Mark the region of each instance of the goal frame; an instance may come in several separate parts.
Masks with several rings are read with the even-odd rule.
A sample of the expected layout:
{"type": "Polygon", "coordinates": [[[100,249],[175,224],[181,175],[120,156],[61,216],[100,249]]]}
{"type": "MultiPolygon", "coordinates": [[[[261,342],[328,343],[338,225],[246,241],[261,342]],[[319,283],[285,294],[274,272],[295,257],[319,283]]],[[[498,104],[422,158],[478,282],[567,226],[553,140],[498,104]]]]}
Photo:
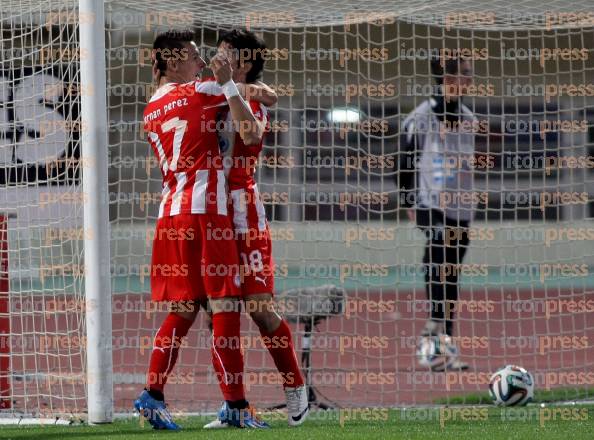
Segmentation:
{"type": "Polygon", "coordinates": [[[88,424],[109,423],[113,421],[113,373],[111,295],[109,233],[108,160],[105,41],[104,10],[104,0],[79,0],[79,17],[86,18],[80,20],[80,54],[96,54],[92,56],[81,56],[80,64],[81,86],[81,126],[86,128],[82,131],[81,154],[83,169],[82,177],[84,232],[84,276],[86,327],[87,338],[86,361],[88,424]]]}
{"type": "MultiPolygon", "coordinates": [[[[47,231],[51,223],[40,225],[46,227],[46,243],[36,242],[29,236],[22,238],[20,234],[29,234],[28,228],[33,229],[26,222],[19,221],[19,225],[5,235],[11,235],[12,255],[36,251],[35,256],[40,255],[40,270],[43,270],[43,263],[54,262],[54,258],[69,257],[65,260],[75,262],[78,268],[83,263],[83,271],[76,273],[72,286],[54,288],[55,292],[45,288],[30,295],[32,305],[34,300],[45,301],[46,296],[55,300],[63,292],[69,297],[74,297],[83,310],[76,310],[76,321],[74,326],[67,322],[67,331],[84,338],[74,354],[56,350],[64,363],[69,363],[69,370],[64,374],[54,374],[52,369],[57,363],[27,368],[23,367],[23,375],[20,370],[11,371],[8,383],[16,392],[14,402],[20,399],[25,402],[23,411],[8,411],[8,415],[22,424],[30,416],[32,421],[41,414],[44,402],[31,405],[25,399],[47,397],[51,404],[55,398],[73,402],[76,408],[74,414],[81,415],[90,424],[110,423],[123,414],[129,417],[131,414],[127,409],[136,388],[141,389],[146,378],[146,362],[142,356],[150,355],[151,343],[162,309],[153,313],[147,306],[142,312],[122,308],[120,311],[118,303],[120,297],[134,308],[145,301],[138,293],[146,296],[145,280],[148,277],[135,272],[144,264],[149,253],[149,239],[154,216],[150,213],[145,214],[144,205],[155,203],[152,196],[160,194],[153,183],[159,183],[151,171],[157,168],[149,157],[135,155],[139,152],[144,156],[147,142],[143,138],[141,119],[143,100],[149,94],[150,72],[146,69],[146,55],[150,54],[150,42],[147,35],[152,22],[145,13],[144,19],[149,22],[141,24],[144,13],[139,2],[133,0],[130,5],[102,0],[75,0],[69,3],[67,12],[56,8],[47,14],[46,23],[54,26],[48,33],[52,37],[62,25],[72,40],[68,42],[79,53],[75,61],[72,61],[74,74],[68,74],[69,90],[76,92],[68,96],[70,106],[76,109],[77,115],[70,118],[76,121],[76,136],[70,140],[76,147],[76,183],[66,190],[83,195],[76,200],[77,237],[69,237],[58,244],[51,241],[47,251],[43,252],[45,244],[52,239],[47,238],[47,231]],[[24,393],[18,394],[18,380],[30,378],[32,384],[44,379],[48,384],[54,376],[65,383],[71,376],[78,379],[75,391],[28,392],[26,387],[24,393]],[[115,165],[132,157],[135,160],[131,166],[133,177],[120,170],[120,179],[114,182],[112,171],[115,165]],[[125,19],[120,22],[112,19],[121,11],[131,11],[127,18],[135,21],[129,31],[125,26],[125,19]],[[140,199],[139,214],[131,196],[147,194],[151,200],[147,203],[140,199]],[[134,353],[131,351],[120,357],[121,350],[140,345],[140,350],[134,353]],[[129,200],[126,202],[118,198],[116,207],[110,196],[129,195],[129,200]],[[120,283],[118,268],[125,266],[125,283],[120,283]],[[117,240],[118,234],[128,234],[129,240],[117,240]],[[141,167],[137,164],[143,161],[145,166],[140,175],[135,172],[141,167]],[[112,114],[121,115],[121,120],[109,120],[112,114]],[[119,72],[132,71],[123,75],[121,81],[116,78],[119,72]],[[123,63],[116,57],[122,53],[126,57],[123,63]],[[126,339],[124,344],[118,344],[120,334],[126,339]],[[132,364],[134,367],[129,375],[125,367],[132,364]],[[132,97],[126,93],[128,90],[136,90],[132,97]],[[138,321],[144,312],[147,321],[138,321]],[[142,338],[148,343],[141,345],[138,341],[142,338]],[[120,212],[120,202],[126,208],[120,212]],[[59,251],[54,255],[54,245],[59,251]],[[138,63],[133,57],[137,53],[138,63]],[[83,231],[79,220],[83,220],[83,231]],[[134,383],[134,388],[127,386],[134,383]],[[146,192],[140,193],[146,187],[146,192]],[[136,342],[131,339],[136,336],[136,342]],[[82,205],[82,219],[80,218],[82,205]],[[124,192],[131,188],[129,193],[124,192]]],[[[349,165],[344,166],[346,177],[343,182],[338,160],[356,158],[352,153],[356,152],[358,161],[360,157],[393,157],[396,159],[402,154],[399,146],[395,148],[400,128],[389,131],[389,136],[376,136],[371,133],[350,133],[357,136],[354,140],[345,139],[349,130],[341,130],[341,140],[345,145],[335,139],[338,139],[338,124],[345,124],[332,117],[331,109],[346,109],[345,114],[351,107],[336,107],[336,105],[342,105],[339,88],[350,86],[351,75],[368,72],[379,66],[370,63],[378,60],[351,60],[354,63],[348,66],[341,59],[343,50],[364,50],[366,45],[376,48],[380,43],[399,50],[386,57],[386,68],[380,63],[381,77],[371,75],[368,79],[371,83],[392,81],[402,83],[413,74],[420,80],[410,84],[424,86],[427,79],[432,84],[430,76],[416,59],[413,63],[398,65],[398,70],[391,70],[392,63],[398,64],[397,57],[403,56],[404,50],[400,52],[397,39],[404,38],[408,44],[402,46],[424,49],[426,43],[428,51],[435,44],[432,42],[440,33],[445,40],[446,34],[441,24],[418,19],[405,22],[405,15],[393,18],[398,22],[392,37],[387,37],[385,29],[379,27],[384,20],[374,20],[373,15],[360,15],[360,20],[323,24],[306,21],[286,24],[287,30],[282,26],[276,31],[275,22],[265,23],[266,19],[251,23],[254,31],[261,31],[264,37],[275,38],[276,48],[286,46],[288,63],[277,63],[274,69],[270,69],[270,77],[278,87],[279,81],[295,81],[296,84],[283,84],[297,90],[297,96],[293,98],[294,90],[283,93],[281,104],[271,111],[271,121],[273,117],[280,126],[273,134],[279,138],[265,146],[264,154],[270,154],[276,161],[277,157],[295,159],[295,165],[284,166],[278,161],[278,165],[261,167],[274,169],[274,171],[259,169],[257,175],[262,192],[267,192],[272,203],[266,203],[267,215],[271,221],[272,230],[277,225],[282,231],[278,240],[279,243],[275,251],[289,263],[280,269],[285,275],[279,277],[289,280],[278,284],[290,287],[294,279],[301,287],[308,276],[318,281],[327,277],[324,272],[316,272],[316,276],[306,271],[325,258],[331,261],[321,269],[326,269],[329,277],[334,268],[340,268],[341,261],[353,265],[362,262],[380,268],[387,267],[387,276],[401,276],[396,271],[399,267],[418,268],[420,258],[414,259],[421,248],[418,245],[420,233],[403,215],[402,206],[396,202],[384,208],[383,201],[380,208],[370,207],[362,209],[356,205],[367,205],[359,202],[341,203],[339,215],[332,196],[340,194],[359,194],[359,190],[369,190],[369,193],[385,194],[400,194],[393,188],[393,176],[398,175],[398,171],[374,171],[369,165],[366,168],[360,164],[363,172],[354,176],[357,180],[349,180],[349,165]],[[350,230],[362,232],[361,228],[397,230],[398,242],[403,244],[398,250],[398,258],[392,258],[392,250],[377,241],[359,234],[357,240],[343,239],[350,230]],[[309,140],[309,131],[303,124],[316,116],[308,116],[310,111],[316,115],[319,120],[332,120],[330,127],[324,131],[332,141],[309,140]],[[320,37],[325,33],[316,28],[312,33],[310,27],[327,27],[333,32],[334,26],[338,27],[337,38],[332,37],[326,44],[320,37]],[[317,196],[318,205],[325,205],[326,211],[309,212],[310,204],[304,196],[309,195],[317,196]],[[355,249],[347,249],[346,257],[332,261],[332,252],[341,256],[334,250],[351,247],[351,242],[358,241],[355,249]],[[311,173],[313,160],[331,158],[333,166],[323,166],[311,173]],[[327,79],[336,80],[336,86],[328,93],[319,91],[327,79]],[[274,201],[276,195],[284,193],[269,192],[273,190],[286,190],[287,202],[274,201]],[[298,61],[295,68],[292,56],[301,54],[302,65],[298,61]],[[305,56],[311,50],[319,50],[311,60],[305,56]],[[318,236],[308,232],[315,228],[322,233],[318,236]],[[345,211],[355,204],[352,216],[345,211]],[[393,222],[391,217],[387,220],[387,214],[394,212],[393,222]],[[301,90],[307,97],[298,97],[301,90]],[[289,64],[294,71],[284,69],[289,64]],[[288,244],[297,241],[299,247],[288,244]],[[308,176],[316,174],[317,181],[308,176]],[[299,269],[301,272],[288,272],[293,269],[299,269]],[[429,32],[432,25],[437,32],[429,32]],[[381,141],[375,142],[371,137],[374,136],[381,141]],[[342,69],[333,69],[339,63],[342,69]],[[330,65],[330,71],[323,66],[330,65]],[[280,182],[286,176],[287,182],[280,182]],[[284,171],[275,168],[288,168],[284,171]],[[302,51],[297,47],[301,43],[302,51]],[[420,25],[420,31],[415,26],[420,25]],[[348,252],[352,250],[352,257],[348,252]]],[[[393,315],[370,316],[368,310],[360,318],[367,324],[378,326],[380,334],[386,334],[381,326],[388,320],[401,320],[408,336],[397,339],[396,333],[388,338],[402,346],[409,344],[406,360],[414,359],[413,340],[421,312],[416,311],[415,304],[426,304],[425,297],[413,295],[418,287],[413,287],[412,296],[406,298],[396,307],[393,315]],[[400,310],[413,310],[403,318],[400,310]]],[[[352,102],[352,107],[361,107],[360,116],[379,121],[380,110],[386,121],[395,121],[397,125],[402,117],[425,95],[402,93],[402,99],[394,98],[394,107],[391,102],[363,97],[363,92],[352,102]]],[[[414,284],[404,277],[397,278],[396,284],[386,277],[386,281],[371,279],[361,281],[358,277],[348,289],[362,296],[353,296],[358,302],[375,298],[373,295],[405,293],[414,284]]],[[[212,50],[215,39],[212,37],[230,25],[231,19],[237,16],[237,12],[221,10],[221,14],[228,17],[223,24],[199,21],[208,17],[192,10],[192,14],[182,11],[190,23],[191,19],[195,20],[191,26],[198,29],[196,37],[201,39],[200,45],[212,50]]],[[[540,119],[531,114],[517,110],[522,108],[522,101],[516,97],[516,113],[510,111],[500,118],[527,117],[533,122],[546,121],[546,117],[557,115],[559,118],[578,118],[578,110],[584,107],[580,105],[581,100],[572,98],[570,105],[554,107],[545,106],[536,112],[544,114],[540,119]]],[[[456,36],[448,34],[447,37],[460,44],[463,40],[475,45],[485,40],[485,49],[493,37],[488,34],[488,29],[481,29],[480,26],[455,26],[456,36]]],[[[370,390],[361,400],[376,398],[374,404],[379,401],[386,405],[385,395],[395,396],[397,400],[402,394],[409,392],[411,397],[407,397],[416,406],[420,388],[413,382],[401,387],[396,379],[396,385],[404,390],[391,394],[384,389],[370,390]]],[[[560,156],[573,154],[575,157],[586,154],[581,152],[579,141],[581,134],[560,134],[556,144],[551,147],[560,156]]],[[[509,232],[515,227],[527,228],[537,224],[531,217],[529,223],[523,223],[519,215],[508,222],[503,215],[495,222],[495,232],[509,232]]],[[[541,188],[559,188],[562,185],[568,189],[589,183],[585,178],[582,181],[573,180],[578,173],[571,173],[572,180],[566,172],[558,175],[565,180],[557,180],[557,183],[544,179],[541,188]]],[[[510,185],[509,193],[540,189],[539,176],[529,175],[524,181],[514,175],[518,185],[510,185]]],[[[219,403],[206,400],[199,392],[193,391],[190,399],[186,399],[192,405],[185,414],[194,413],[198,401],[210,410],[219,403]]],[[[559,218],[577,220],[579,214],[584,218],[584,211],[579,206],[560,205],[559,218]]],[[[34,279],[37,260],[28,265],[26,273],[19,273],[19,259],[11,259],[15,273],[11,274],[16,281],[27,277],[34,279]]],[[[10,289],[3,287],[0,278],[0,340],[2,339],[3,315],[2,294],[11,299],[16,298],[18,282],[10,289]],[[8,297],[8,293],[16,295],[8,297]]],[[[570,251],[571,255],[578,255],[581,250],[574,251],[569,246],[551,249],[551,253],[543,256],[543,261],[556,261],[570,251]]],[[[527,36],[519,36],[519,31],[511,29],[505,39],[506,43],[512,34],[521,41],[517,44],[521,49],[527,46],[532,49],[532,28],[526,28],[527,36]]],[[[375,356],[379,368],[386,369],[396,365],[397,354],[401,352],[388,352],[386,356],[375,356]]],[[[35,343],[35,337],[62,333],[63,327],[38,329],[34,326],[41,321],[31,319],[34,335],[30,338],[35,343]]],[[[548,298],[551,287],[531,286],[526,298],[543,302],[540,292],[544,292],[544,298],[548,298]]],[[[584,75],[592,69],[585,63],[573,68],[568,73],[557,66],[557,70],[553,69],[548,73],[584,75]]],[[[510,248],[510,239],[496,237],[494,244],[487,246],[495,250],[501,249],[501,255],[508,255],[504,250],[510,248]]],[[[571,296],[571,298],[587,295],[579,290],[581,281],[571,282],[571,291],[560,291],[559,295],[571,296]]],[[[498,117],[504,111],[493,110],[491,104],[476,112],[486,116],[484,120],[488,121],[490,116],[498,117]]],[[[528,73],[515,68],[512,78],[526,77],[527,84],[534,80],[531,66],[528,73]]],[[[336,371],[341,374],[344,365],[347,368],[359,361],[343,358],[336,362],[336,371]]],[[[520,246],[520,256],[513,251],[518,261],[521,261],[538,247],[520,246]]],[[[505,264],[497,262],[491,264],[497,256],[496,252],[489,253],[489,258],[474,261],[484,263],[485,266],[491,264],[495,269],[505,264]]],[[[470,286],[471,301],[481,301],[482,286],[470,286]]],[[[197,386],[212,386],[210,370],[206,371],[206,378],[193,379],[197,386]]],[[[507,290],[509,283],[496,280],[496,289],[502,296],[507,290]]],[[[569,368],[581,365],[582,360],[575,353],[572,361],[566,361],[569,368]]],[[[155,3],[155,15],[175,2],[155,3]]],[[[62,212],[57,218],[61,218],[60,226],[69,225],[70,214],[62,212]]],[[[512,92],[502,92],[494,95],[496,99],[502,97],[502,109],[512,92]]],[[[16,44],[19,49],[35,49],[35,44],[26,41],[16,44]]],[[[346,324],[339,324],[345,336],[357,334],[346,324]]],[[[487,66],[487,78],[500,79],[503,81],[503,73],[492,73],[487,66]]],[[[530,337],[530,329],[524,330],[519,324],[516,327],[521,337],[530,337]]],[[[10,362],[14,363],[20,358],[13,344],[10,362]]],[[[497,185],[486,186],[503,194],[507,181],[501,179],[503,189],[499,190],[497,185]]],[[[494,151],[504,157],[508,150],[487,148],[487,153],[494,151]]],[[[58,411],[67,420],[73,413],[69,409],[58,411]]],[[[465,322],[474,327],[474,322],[478,322],[474,313],[465,322]]],[[[472,359],[488,359],[473,349],[472,359]]],[[[563,34],[553,35],[555,45],[564,45],[556,42],[564,37],[563,34]]],[[[42,49],[54,49],[54,43],[42,43],[42,49]]],[[[510,292],[518,293],[518,302],[524,298],[520,294],[521,285],[510,292]]],[[[561,332],[572,331],[571,324],[563,324],[561,332]]],[[[503,40],[505,27],[494,29],[503,40]]],[[[46,355],[44,349],[34,350],[33,356],[46,355]]],[[[0,391],[2,390],[3,366],[0,364],[0,391]]],[[[503,49],[501,49],[501,72],[504,72],[503,49]]],[[[185,361],[184,367],[195,368],[193,363],[185,361]]],[[[207,360],[197,357],[202,368],[207,360]]],[[[2,263],[2,245],[0,237],[0,263],[2,263]]],[[[0,209],[0,236],[1,236],[2,210],[0,209]]],[[[260,362],[257,368],[266,368],[265,363],[260,362]]],[[[530,97],[530,108],[532,109],[532,102],[538,100],[530,97]]],[[[486,361],[486,368],[491,368],[491,361],[486,361]]],[[[261,395],[270,398],[266,389],[261,395]]],[[[531,318],[521,315],[525,323],[531,318]]],[[[18,56],[12,62],[16,66],[19,60],[18,56]]],[[[502,175],[506,170],[497,171],[497,176],[502,175]]],[[[33,21],[33,24],[43,26],[42,22],[33,21]]],[[[586,330],[591,329],[594,324],[587,324],[586,330]]],[[[394,367],[394,375],[402,372],[394,367]]],[[[166,26],[160,22],[155,29],[166,26]]],[[[254,328],[250,327],[248,334],[254,333],[254,328]]],[[[2,393],[0,392],[0,410],[2,405],[2,393]]],[[[592,141],[586,140],[582,142],[585,146],[592,141]]],[[[413,374],[417,372],[415,367],[410,367],[413,374]]],[[[480,101],[472,110],[480,108],[480,101]]],[[[554,43],[543,43],[543,48],[554,43]]],[[[60,36],[60,45],[66,41],[60,36]]],[[[333,366],[333,360],[324,365],[333,366]]],[[[334,375],[334,380],[338,381],[339,374],[334,375]]],[[[16,309],[7,308],[9,314],[16,309]]],[[[2,411],[0,411],[0,424],[2,424],[2,411]]],[[[40,424],[47,419],[38,418],[40,424]]],[[[516,137],[521,136],[523,132],[518,131],[516,137]]],[[[337,337],[337,330],[330,336],[337,337]]],[[[12,22],[6,28],[9,33],[12,22]]],[[[349,277],[341,274],[341,280],[349,277]]],[[[14,334],[19,335],[18,326],[14,334]]],[[[470,388],[464,387],[465,394],[470,388]]],[[[34,206],[26,202],[22,205],[34,206]]],[[[559,356],[567,354],[559,351],[559,356]]],[[[396,87],[398,97],[400,88],[396,87]]],[[[249,358],[259,361],[257,357],[249,358]]],[[[492,333],[486,332],[490,338],[492,333]]],[[[65,122],[71,122],[64,117],[65,122]]],[[[170,384],[179,387],[180,384],[170,384]]],[[[8,334],[12,335],[9,327],[8,334]]]]}

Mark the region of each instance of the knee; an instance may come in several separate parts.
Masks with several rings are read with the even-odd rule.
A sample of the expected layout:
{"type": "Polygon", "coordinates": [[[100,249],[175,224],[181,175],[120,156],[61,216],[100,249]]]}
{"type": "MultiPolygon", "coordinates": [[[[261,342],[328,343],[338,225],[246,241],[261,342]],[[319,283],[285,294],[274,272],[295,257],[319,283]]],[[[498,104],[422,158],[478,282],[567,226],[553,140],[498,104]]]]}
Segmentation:
{"type": "Polygon", "coordinates": [[[267,333],[271,333],[277,330],[281,322],[281,319],[279,315],[272,311],[265,310],[263,311],[254,311],[249,313],[251,317],[260,330],[267,333]]]}
{"type": "Polygon", "coordinates": [[[195,320],[198,313],[199,312],[173,312],[177,315],[184,319],[189,321],[193,323],[195,320]]]}
{"type": "Polygon", "coordinates": [[[206,325],[211,333],[213,332],[213,328],[212,317],[210,313],[206,313],[205,322],[206,325]]]}
{"type": "Polygon", "coordinates": [[[170,312],[173,313],[180,317],[193,323],[198,315],[200,308],[200,304],[194,302],[189,305],[185,305],[185,307],[173,307],[170,312]]]}

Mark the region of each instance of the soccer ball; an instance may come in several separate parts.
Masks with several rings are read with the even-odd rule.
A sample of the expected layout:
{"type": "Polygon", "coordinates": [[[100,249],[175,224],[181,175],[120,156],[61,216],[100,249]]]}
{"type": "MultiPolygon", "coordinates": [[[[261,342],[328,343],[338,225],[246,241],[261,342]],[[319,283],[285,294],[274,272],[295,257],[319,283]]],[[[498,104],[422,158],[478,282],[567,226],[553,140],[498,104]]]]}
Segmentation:
{"type": "Polygon", "coordinates": [[[529,402],[533,399],[534,391],[534,381],[532,375],[525,369],[521,367],[512,365],[507,365],[496,372],[491,376],[489,386],[489,393],[495,405],[500,406],[522,406],[529,402]]]}
{"type": "Polygon", "coordinates": [[[431,368],[434,371],[443,371],[458,358],[458,352],[457,347],[451,342],[451,337],[445,334],[443,334],[436,336],[422,336],[416,352],[418,359],[420,365],[431,368]]]}

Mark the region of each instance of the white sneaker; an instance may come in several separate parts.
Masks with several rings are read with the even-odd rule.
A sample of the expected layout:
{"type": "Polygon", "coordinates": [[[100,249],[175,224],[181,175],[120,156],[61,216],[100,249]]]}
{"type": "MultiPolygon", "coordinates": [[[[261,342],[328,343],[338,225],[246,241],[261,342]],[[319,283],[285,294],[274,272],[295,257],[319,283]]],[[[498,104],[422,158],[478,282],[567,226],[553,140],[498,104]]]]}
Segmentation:
{"type": "Polygon", "coordinates": [[[203,426],[204,429],[223,429],[232,427],[229,424],[218,419],[216,419],[203,426]]]}
{"type": "Polygon", "coordinates": [[[445,334],[441,334],[436,336],[421,336],[420,342],[417,348],[418,363],[422,366],[427,367],[436,372],[465,370],[469,368],[468,364],[460,360],[458,348],[449,336],[445,334]]]}
{"type": "Polygon", "coordinates": [[[285,391],[288,415],[288,422],[289,426],[297,426],[303,423],[307,417],[309,412],[308,391],[305,385],[303,385],[295,388],[287,387],[286,386],[285,391]]]}
{"type": "Polygon", "coordinates": [[[469,369],[469,365],[465,362],[462,361],[457,358],[456,358],[447,364],[446,369],[450,371],[456,371],[465,370],[469,369]]]}
{"type": "Polygon", "coordinates": [[[221,419],[225,419],[226,412],[227,410],[227,406],[226,402],[224,402],[218,412],[216,419],[208,423],[203,426],[204,429],[219,429],[230,428],[231,426],[228,422],[221,419]]]}

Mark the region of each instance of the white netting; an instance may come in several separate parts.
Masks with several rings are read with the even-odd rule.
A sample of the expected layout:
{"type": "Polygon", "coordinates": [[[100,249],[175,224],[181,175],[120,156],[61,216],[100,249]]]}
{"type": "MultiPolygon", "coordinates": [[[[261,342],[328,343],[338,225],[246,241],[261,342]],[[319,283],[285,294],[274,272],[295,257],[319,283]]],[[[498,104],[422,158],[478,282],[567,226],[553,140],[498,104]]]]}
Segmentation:
{"type": "Polygon", "coordinates": [[[0,25],[0,106],[1,113],[0,168],[0,215],[10,215],[7,225],[10,290],[7,297],[8,307],[0,313],[3,357],[9,356],[8,368],[0,371],[2,407],[12,414],[29,414],[35,417],[82,412],[86,409],[84,354],[84,305],[82,289],[82,246],[81,235],[83,198],[80,179],[79,106],[78,25],[76,21],[77,11],[64,5],[60,14],[50,16],[32,12],[16,15],[19,10],[3,3],[0,25]]]}
{"type": "MultiPolygon", "coordinates": [[[[228,2],[212,8],[199,3],[114,1],[106,4],[109,142],[109,174],[113,305],[115,410],[126,411],[144,384],[153,335],[165,315],[150,308],[148,270],[152,235],[161,191],[159,170],[141,129],[143,108],[152,90],[149,59],[155,33],[170,27],[193,27],[205,56],[210,56],[220,31],[235,25],[260,31],[273,53],[265,68],[264,81],[275,86],[281,98],[271,114],[273,130],[267,137],[258,179],[272,227],[277,271],[276,290],[333,283],[346,287],[350,313],[322,322],[315,332],[313,354],[314,383],[323,396],[344,406],[418,404],[486,390],[485,377],[505,363],[519,363],[537,377],[537,390],[549,386],[561,390],[560,397],[591,396],[594,334],[594,280],[589,272],[594,265],[591,242],[593,177],[588,162],[553,170],[541,166],[545,158],[590,158],[594,142],[594,34],[588,2],[457,2],[421,3],[375,1],[362,7],[354,2],[258,3],[228,2]],[[464,101],[484,125],[475,138],[477,154],[493,159],[493,167],[475,169],[476,191],[488,194],[488,202],[480,205],[466,262],[477,270],[462,280],[462,309],[457,318],[456,333],[463,359],[470,363],[477,378],[430,373],[418,366],[414,348],[427,315],[421,265],[423,238],[399,206],[393,166],[401,156],[398,138],[403,119],[432,92],[428,56],[443,48],[460,49],[471,59],[477,87],[464,101]],[[536,197],[545,192],[586,194],[578,200],[553,200],[542,210],[536,197]]],[[[71,277],[57,269],[39,286],[41,264],[80,265],[80,202],[73,216],[63,211],[46,218],[29,213],[9,222],[11,323],[30,319],[36,335],[84,335],[80,309],[58,314],[26,314],[11,306],[36,295],[39,301],[80,298],[80,274],[71,277]],[[48,242],[43,239],[51,227],[63,232],[48,242]]],[[[81,371],[82,348],[49,355],[38,348],[24,352],[12,350],[11,388],[18,410],[40,411],[49,400],[51,412],[84,407],[84,389],[66,382],[81,371]],[[47,390],[38,384],[52,370],[61,385],[47,390]],[[28,375],[32,388],[21,388],[20,376],[28,375]],[[30,368],[18,367],[29,356],[34,360],[30,368]]],[[[50,3],[12,2],[2,4],[2,47],[77,47],[77,22],[66,7],[50,3]]],[[[219,392],[210,366],[209,333],[200,319],[191,332],[166,393],[173,408],[192,411],[218,408],[219,392]]],[[[248,395],[259,407],[283,401],[280,386],[265,377],[275,369],[266,351],[259,346],[246,349],[246,369],[255,375],[248,395]]],[[[78,62],[53,58],[45,62],[44,76],[57,66],[66,70],[57,79],[76,84],[78,62]]],[[[3,65],[35,82],[27,89],[37,98],[39,78],[20,67],[27,56],[3,57],[3,65]]],[[[38,212],[37,203],[19,197],[16,209],[38,212]]],[[[26,95],[7,95],[10,109],[26,102],[26,95]]],[[[26,148],[13,134],[3,141],[7,148],[26,148]]],[[[244,334],[254,341],[256,328],[244,318],[244,334]]],[[[301,351],[303,328],[294,326],[297,346],[301,351]]],[[[78,181],[66,186],[68,194],[78,194],[78,181]]],[[[14,324],[10,331],[18,337],[27,330],[14,324]]],[[[66,94],[64,99],[77,107],[76,95],[66,94]]],[[[70,112],[67,121],[76,122],[79,114],[70,112]]],[[[7,87],[19,86],[12,78],[7,87]]]]}
{"type": "MultiPolygon", "coordinates": [[[[525,0],[521,1],[503,0],[493,3],[480,0],[458,1],[418,2],[375,0],[363,4],[354,0],[337,2],[330,0],[316,0],[299,4],[289,0],[281,0],[273,2],[261,1],[249,2],[235,1],[206,6],[198,2],[186,2],[182,4],[174,0],[150,3],[134,0],[127,2],[109,0],[105,2],[108,11],[115,13],[137,11],[134,18],[119,17],[120,20],[127,20],[129,25],[142,25],[155,19],[160,20],[148,26],[166,24],[175,25],[180,23],[167,23],[170,17],[177,21],[182,15],[190,20],[210,26],[239,26],[259,28],[281,28],[353,24],[370,22],[376,24],[402,22],[441,26],[450,28],[504,30],[587,28],[593,26],[594,16],[591,10],[591,2],[584,0],[571,2],[557,1],[544,2],[537,0],[525,0]]],[[[75,10],[78,1],[66,0],[58,3],[53,0],[36,1],[22,0],[8,0],[3,3],[2,20],[33,21],[59,11],[75,10]]]]}
{"type": "MultiPolygon", "coordinates": [[[[334,282],[346,286],[354,313],[322,323],[314,337],[314,381],[321,393],[343,405],[388,405],[435,402],[435,398],[485,390],[485,377],[502,363],[517,362],[534,371],[541,382],[546,372],[585,373],[593,362],[585,346],[545,348],[539,353],[542,337],[592,337],[593,324],[585,308],[575,315],[566,311],[548,320],[542,316],[545,302],[566,299],[575,303],[592,298],[591,276],[569,278],[557,275],[541,284],[538,264],[592,264],[588,241],[544,243],[543,212],[525,197],[546,191],[592,192],[592,173],[586,167],[546,174],[537,164],[519,171],[528,156],[536,163],[545,156],[588,157],[591,95],[543,97],[543,85],[592,82],[591,28],[552,31],[538,25],[504,31],[448,29],[374,17],[371,23],[354,24],[344,20],[350,5],[335,9],[342,19],[319,20],[300,11],[283,15],[255,5],[250,16],[236,4],[217,10],[182,6],[176,20],[198,19],[197,41],[208,57],[224,24],[259,26],[269,47],[279,50],[267,64],[263,80],[279,89],[280,102],[273,110],[274,133],[267,138],[266,160],[259,170],[259,184],[268,201],[267,212],[277,238],[274,246],[278,269],[277,290],[334,282]],[[427,314],[421,271],[422,234],[398,216],[392,164],[400,157],[397,137],[403,118],[432,92],[428,56],[443,48],[466,48],[473,58],[477,90],[465,102],[488,127],[477,134],[477,153],[492,157],[493,169],[477,169],[476,190],[489,194],[489,203],[480,207],[475,225],[477,235],[465,262],[489,274],[476,273],[462,282],[462,301],[490,309],[460,312],[457,330],[464,359],[472,364],[478,382],[464,375],[457,379],[465,383],[444,384],[446,376],[428,373],[416,364],[415,345],[427,314]],[[584,49],[574,61],[540,58],[539,47],[584,49]],[[572,133],[560,128],[557,120],[581,122],[572,133]],[[352,121],[342,125],[329,121],[333,110],[352,121]],[[309,16],[317,23],[335,23],[325,27],[300,27],[309,16]],[[544,121],[557,127],[546,135],[544,121]],[[364,342],[355,339],[362,335],[376,339],[364,342]],[[375,166],[365,162],[373,154],[375,166]],[[385,309],[372,311],[384,301],[385,309]]],[[[176,368],[181,382],[189,380],[196,386],[169,385],[168,394],[178,409],[211,409],[218,405],[217,388],[209,366],[207,330],[198,322],[176,368]]],[[[119,204],[113,225],[123,226],[126,234],[151,234],[160,189],[159,172],[153,164],[149,177],[139,165],[133,172],[120,170],[112,188],[134,193],[148,191],[149,209],[119,204]]],[[[126,16],[123,10],[112,16],[112,51],[141,49],[140,59],[146,62],[153,33],[128,28],[125,21],[154,22],[168,4],[160,4],[153,16],[126,16]]],[[[589,228],[590,206],[554,202],[546,211],[546,220],[559,227],[589,228]]],[[[135,62],[115,61],[111,56],[110,74],[112,90],[125,94],[123,86],[148,83],[149,67],[135,69],[135,62]]],[[[163,317],[151,315],[149,320],[125,312],[114,316],[116,334],[148,338],[163,317]]],[[[131,134],[113,130],[110,152],[129,161],[150,160],[151,152],[131,134]]],[[[143,96],[115,97],[111,94],[110,119],[123,126],[140,119],[143,96]]],[[[117,238],[115,257],[126,267],[132,261],[148,261],[150,240],[134,245],[127,235],[117,238]]],[[[134,365],[138,385],[115,390],[118,397],[141,386],[148,353],[144,354],[121,351],[114,364],[122,373],[134,365]]],[[[279,386],[261,383],[261,376],[254,376],[250,397],[262,405],[283,401],[279,386]]],[[[247,369],[256,375],[275,371],[267,353],[260,348],[247,350],[247,369]]],[[[114,291],[134,290],[129,277],[122,277],[114,291]]],[[[589,384],[566,384],[568,398],[589,384]]],[[[459,8],[450,3],[441,5],[437,17],[459,8]]],[[[514,28],[517,23],[506,21],[492,27],[514,28]]],[[[254,326],[246,322],[247,336],[256,337],[254,326]]]]}

